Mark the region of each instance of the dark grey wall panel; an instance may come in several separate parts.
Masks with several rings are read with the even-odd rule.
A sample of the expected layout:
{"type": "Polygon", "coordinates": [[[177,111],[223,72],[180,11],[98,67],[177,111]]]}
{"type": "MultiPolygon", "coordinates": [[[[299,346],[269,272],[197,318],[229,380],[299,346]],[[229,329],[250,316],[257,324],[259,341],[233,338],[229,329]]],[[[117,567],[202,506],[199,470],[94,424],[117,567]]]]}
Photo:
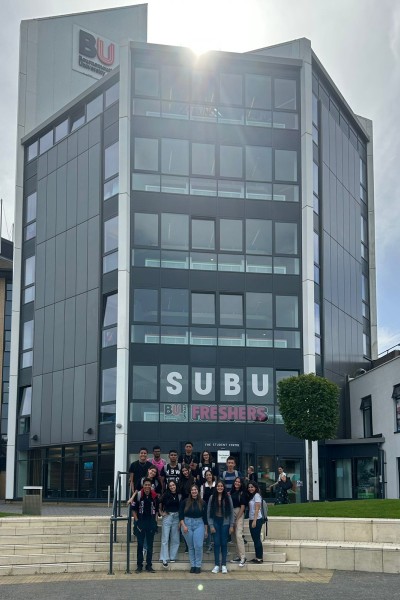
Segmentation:
{"type": "Polygon", "coordinates": [[[68,137],[68,146],[67,157],[68,161],[70,161],[75,158],[76,158],[77,154],[77,140],[78,140],[77,136],[77,132],[74,133],[68,137]]]}
{"type": "Polygon", "coordinates": [[[47,186],[47,178],[38,181],[37,194],[37,207],[36,230],[36,240],[38,244],[46,240],[46,214],[47,206],[46,208],[47,186]]]}
{"type": "Polygon", "coordinates": [[[88,245],[87,266],[87,289],[99,288],[100,282],[100,217],[94,217],[88,221],[88,230],[87,241],[88,245]]]}
{"type": "Polygon", "coordinates": [[[50,443],[51,435],[51,420],[52,408],[53,386],[53,373],[43,374],[42,404],[41,424],[40,441],[42,445],[46,445],[50,443]]]}
{"type": "Polygon", "coordinates": [[[99,294],[97,289],[88,292],[87,297],[86,333],[87,344],[86,347],[86,363],[96,362],[98,358],[99,334],[99,294]]]}
{"type": "Polygon", "coordinates": [[[44,309],[42,308],[35,311],[34,322],[34,334],[33,357],[33,376],[38,375],[43,373],[43,354],[44,332],[44,322],[45,324],[44,309]]]}
{"type": "Polygon", "coordinates": [[[48,239],[56,235],[56,219],[57,197],[57,175],[55,171],[48,176],[47,181],[47,215],[46,234],[46,238],[48,239]]]}
{"type": "Polygon", "coordinates": [[[58,148],[54,147],[49,150],[47,154],[48,160],[47,169],[49,174],[56,170],[57,164],[57,149],[58,148]]]}
{"type": "Polygon", "coordinates": [[[342,247],[338,244],[338,305],[341,310],[344,310],[345,304],[345,298],[344,283],[345,279],[344,270],[344,252],[342,247]]]}
{"type": "Polygon", "coordinates": [[[35,309],[43,307],[45,303],[45,287],[46,265],[46,243],[41,244],[37,245],[36,250],[35,273],[35,309]]]}
{"type": "Polygon", "coordinates": [[[85,364],[86,360],[86,330],[87,308],[87,294],[85,293],[76,296],[75,330],[75,366],[79,366],[85,364]]]}
{"type": "Polygon", "coordinates": [[[44,339],[43,350],[43,373],[48,373],[53,371],[53,358],[54,352],[53,348],[54,340],[54,303],[49,306],[45,307],[44,339]]]}
{"type": "Polygon", "coordinates": [[[88,125],[85,125],[78,130],[78,155],[79,155],[88,149],[89,141],[89,130],[88,125]]]}
{"type": "Polygon", "coordinates": [[[87,291],[88,283],[88,272],[87,268],[88,262],[88,224],[87,221],[77,226],[77,241],[76,246],[77,252],[76,275],[76,295],[87,291]]]}
{"type": "Polygon", "coordinates": [[[101,142],[101,138],[102,126],[101,118],[99,115],[98,117],[90,122],[88,128],[89,126],[89,147],[91,147],[101,142]]]}
{"type": "Polygon", "coordinates": [[[67,155],[68,141],[69,140],[65,139],[64,140],[57,144],[57,166],[60,167],[66,164],[67,160],[67,155]]]}
{"type": "Polygon", "coordinates": [[[39,156],[38,161],[38,169],[37,173],[38,179],[41,179],[47,175],[47,153],[42,154],[44,155],[39,156]]]}
{"type": "MultiPolygon", "coordinates": [[[[30,432],[32,436],[36,435],[40,436],[41,421],[42,405],[42,375],[33,377],[32,384],[32,391],[31,414],[31,427],[30,432]]],[[[41,441],[39,439],[39,444],[41,441]]]]}
{"type": "Polygon", "coordinates": [[[74,374],[75,370],[73,368],[64,370],[63,383],[63,396],[62,419],[62,442],[67,443],[71,442],[72,438],[73,403],[74,391],[74,374]]]}
{"type": "Polygon", "coordinates": [[[66,234],[65,232],[56,236],[55,241],[55,289],[54,296],[55,302],[65,299],[66,295],[66,234]]]}
{"type": "Polygon", "coordinates": [[[85,392],[86,370],[86,366],[79,366],[75,368],[74,391],[73,416],[73,440],[77,442],[83,440],[83,433],[85,402],[85,392]]]}
{"type": "Polygon", "coordinates": [[[77,159],[72,159],[67,165],[67,229],[76,225],[77,197],[77,159]]]}
{"type": "Polygon", "coordinates": [[[77,206],[77,224],[82,223],[88,219],[88,151],[87,151],[78,156],[78,183],[77,206]]]}
{"type": "Polygon", "coordinates": [[[69,368],[74,366],[75,362],[75,357],[74,359],[75,351],[75,297],[66,300],[65,305],[65,322],[64,349],[64,368],[69,368]]]}
{"type": "Polygon", "coordinates": [[[64,332],[65,310],[65,302],[61,301],[54,305],[54,360],[53,367],[55,371],[59,370],[64,368],[64,332]]]}
{"type": "Polygon", "coordinates": [[[47,241],[46,246],[46,269],[45,292],[45,305],[53,304],[55,297],[55,279],[56,257],[56,249],[55,236],[47,241]]]}
{"type": "MultiPolygon", "coordinates": [[[[99,374],[98,371],[98,363],[97,362],[86,365],[86,378],[84,414],[84,431],[91,427],[97,436],[97,425],[98,421],[97,412],[98,412],[97,405],[97,391],[99,374]]],[[[84,434],[85,439],[93,439],[92,435],[84,434]]]]}
{"type": "Polygon", "coordinates": [[[67,167],[68,166],[64,165],[57,170],[57,186],[56,209],[56,234],[66,231],[66,225],[67,221],[66,217],[67,213],[67,167]]]}
{"type": "Polygon", "coordinates": [[[88,217],[90,218],[99,214],[101,199],[100,191],[101,173],[101,148],[100,143],[89,149],[89,170],[88,193],[88,217]]]}
{"type": "Polygon", "coordinates": [[[76,295],[76,259],[77,261],[76,252],[76,229],[75,227],[66,231],[66,269],[65,273],[66,283],[66,298],[76,295]]]}
{"type": "Polygon", "coordinates": [[[51,420],[51,438],[50,443],[60,443],[62,435],[62,411],[63,389],[63,371],[62,370],[53,373],[53,383],[52,390],[53,394],[51,420]]]}

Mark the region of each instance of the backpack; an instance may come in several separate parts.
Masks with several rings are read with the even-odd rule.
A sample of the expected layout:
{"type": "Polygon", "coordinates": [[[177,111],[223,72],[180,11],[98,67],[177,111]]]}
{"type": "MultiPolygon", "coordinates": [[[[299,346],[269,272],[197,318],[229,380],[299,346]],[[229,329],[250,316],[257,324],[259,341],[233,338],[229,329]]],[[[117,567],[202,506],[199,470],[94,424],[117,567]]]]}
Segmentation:
{"type": "Polygon", "coordinates": [[[267,503],[265,499],[262,499],[261,509],[261,513],[265,524],[268,520],[268,507],[267,503]]]}

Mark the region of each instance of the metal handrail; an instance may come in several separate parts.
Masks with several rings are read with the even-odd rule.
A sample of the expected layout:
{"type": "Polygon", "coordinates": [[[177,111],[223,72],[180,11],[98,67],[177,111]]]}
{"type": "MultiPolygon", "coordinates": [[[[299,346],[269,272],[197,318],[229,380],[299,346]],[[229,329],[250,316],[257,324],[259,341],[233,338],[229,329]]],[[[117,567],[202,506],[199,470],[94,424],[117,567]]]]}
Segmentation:
{"type": "Polygon", "coordinates": [[[130,554],[131,532],[131,523],[132,519],[131,510],[130,506],[126,517],[122,516],[121,511],[122,475],[129,475],[129,473],[118,471],[115,480],[112,514],[110,518],[110,548],[109,575],[113,575],[113,546],[117,539],[117,525],[119,521],[127,521],[126,536],[126,573],[130,575],[130,554]]]}

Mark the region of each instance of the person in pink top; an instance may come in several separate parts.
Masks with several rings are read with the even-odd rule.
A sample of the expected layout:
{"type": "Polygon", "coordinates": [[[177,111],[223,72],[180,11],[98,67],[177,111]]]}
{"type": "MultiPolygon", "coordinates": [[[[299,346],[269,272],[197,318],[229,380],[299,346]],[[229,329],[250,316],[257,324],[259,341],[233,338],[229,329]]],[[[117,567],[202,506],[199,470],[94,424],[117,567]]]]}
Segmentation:
{"type": "Polygon", "coordinates": [[[161,449],[159,445],[155,445],[153,448],[153,458],[150,459],[151,464],[155,466],[156,467],[158,471],[158,475],[163,488],[164,490],[164,474],[163,470],[167,463],[166,462],[161,456],[161,449]]]}

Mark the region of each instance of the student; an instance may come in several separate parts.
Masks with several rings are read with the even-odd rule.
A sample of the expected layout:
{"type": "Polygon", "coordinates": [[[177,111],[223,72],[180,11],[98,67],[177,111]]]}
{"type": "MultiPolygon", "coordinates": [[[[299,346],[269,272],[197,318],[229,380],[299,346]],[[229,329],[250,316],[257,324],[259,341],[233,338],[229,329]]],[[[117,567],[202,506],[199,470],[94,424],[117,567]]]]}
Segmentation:
{"type": "Polygon", "coordinates": [[[249,527],[255,550],[255,558],[249,562],[259,564],[263,562],[263,548],[261,538],[261,531],[264,521],[261,508],[262,506],[262,499],[259,488],[257,483],[253,482],[250,482],[247,487],[249,499],[249,527]]]}
{"type": "Polygon", "coordinates": [[[193,442],[189,441],[185,443],[185,452],[179,458],[179,462],[180,462],[189,466],[191,470],[193,477],[196,478],[198,473],[197,474],[197,469],[199,461],[197,453],[193,453],[193,442]]]}
{"type": "Polygon", "coordinates": [[[177,490],[177,486],[175,480],[170,480],[168,484],[168,488],[161,498],[160,503],[160,514],[162,517],[162,534],[160,559],[164,568],[168,568],[168,562],[175,563],[180,543],[179,534],[179,508],[181,497],[177,490]]]}
{"type": "Polygon", "coordinates": [[[161,449],[159,445],[155,445],[154,447],[153,445],[153,458],[150,459],[150,462],[157,468],[159,477],[162,485],[164,485],[164,481],[162,471],[166,465],[166,461],[162,458],[161,457],[161,449]]]}
{"type": "Polygon", "coordinates": [[[180,504],[179,514],[181,531],[187,543],[189,551],[189,557],[191,566],[190,573],[200,574],[201,570],[203,554],[203,542],[205,537],[207,537],[206,510],[206,506],[204,502],[200,497],[197,485],[193,484],[190,490],[190,494],[188,498],[182,500],[180,504]]]}
{"type": "Polygon", "coordinates": [[[227,555],[228,535],[233,533],[234,529],[234,521],[235,517],[234,513],[232,500],[226,489],[225,483],[221,480],[217,481],[215,489],[208,502],[207,515],[207,520],[210,529],[210,533],[213,534],[215,565],[211,572],[215,574],[220,571],[220,557],[221,559],[221,568],[223,575],[228,572],[226,564],[227,562],[227,555]]]}
{"type": "Polygon", "coordinates": [[[154,537],[157,527],[157,519],[159,504],[157,494],[151,488],[152,483],[150,479],[145,478],[143,482],[143,488],[137,493],[133,504],[134,532],[137,538],[137,568],[135,572],[138,574],[143,571],[143,562],[144,558],[143,553],[144,545],[145,541],[147,545],[146,564],[146,571],[152,573],[156,572],[152,566],[153,545],[154,537]]]}
{"type": "Polygon", "coordinates": [[[162,492],[162,485],[158,475],[157,467],[151,466],[148,470],[146,477],[141,480],[140,488],[142,488],[144,480],[145,479],[149,479],[151,482],[151,486],[152,490],[156,493],[159,498],[162,492]]]}
{"type": "Polygon", "coordinates": [[[181,465],[178,461],[178,455],[177,451],[173,449],[169,451],[169,462],[164,467],[161,474],[164,480],[165,489],[168,489],[168,485],[170,481],[174,481],[178,486],[180,477],[181,469],[181,465]]]}
{"type": "Polygon", "coordinates": [[[243,537],[244,515],[245,509],[248,504],[247,493],[240,477],[237,477],[234,481],[231,491],[231,496],[235,518],[234,531],[235,535],[234,539],[235,541],[237,554],[235,558],[231,560],[231,563],[238,563],[241,568],[246,564],[245,547],[245,542],[243,537]]]}
{"type": "Polygon", "coordinates": [[[152,467],[151,461],[148,461],[148,452],[147,448],[143,447],[139,449],[139,457],[137,461],[132,462],[129,468],[130,478],[130,488],[132,492],[141,488],[141,482],[143,478],[147,476],[148,469],[152,467]]]}
{"type": "Polygon", "coordinates": [[[200,457],[200,462],[198,466],[198,480],[201,485],[205,482],[205,474],[209,469],[216,478],[218,474],[218,468],[216,463],[212,462],[212,457],[209,452],[205,450],[202,453],[200,457]]]}
{"type": "Polygon", "coordinates": [[[207,505],[210,497],[215,489],[216,482],[215,477],[211,470],[205,471],[205,480],[200,489],[200,493],[201,497],[207,505]]]}
{"type": "Polygon", "coordinates": [[[256,483],[258,483],[258,476],[255,470],[254,466],[252,466],[250,465],[247,469],[247,475],[246,479],[247,483],[251,482],[252,481],[256,483]]]}
{"type": "Polygon", "coordinates": [[[272,489],[278,485],[281,480],[282,475],[286,475],[282,466],[278,466],[278,477],[277,481],[273,484],[270,485],[268,489],[270,490],[268,491],[272,491],[272,489]]]}
{"type": "Polygon", "coordinates": [[[178,490],[182,497],[182,499],[186,499],[190,494],[190,490],[195,481],[189,468],[187,465],[182,465],[179,483],[178,486],[178,490]]]}
{"type": "Polygon", "coordinates": [[[236,461],[233,456],[229,456],[226,462],[226,470],[222,474],[222,479],[224,482],[228,493],[230,492],[234,481],[236,477],[241,477],[240,472],[236,468],[236,461]]]}

